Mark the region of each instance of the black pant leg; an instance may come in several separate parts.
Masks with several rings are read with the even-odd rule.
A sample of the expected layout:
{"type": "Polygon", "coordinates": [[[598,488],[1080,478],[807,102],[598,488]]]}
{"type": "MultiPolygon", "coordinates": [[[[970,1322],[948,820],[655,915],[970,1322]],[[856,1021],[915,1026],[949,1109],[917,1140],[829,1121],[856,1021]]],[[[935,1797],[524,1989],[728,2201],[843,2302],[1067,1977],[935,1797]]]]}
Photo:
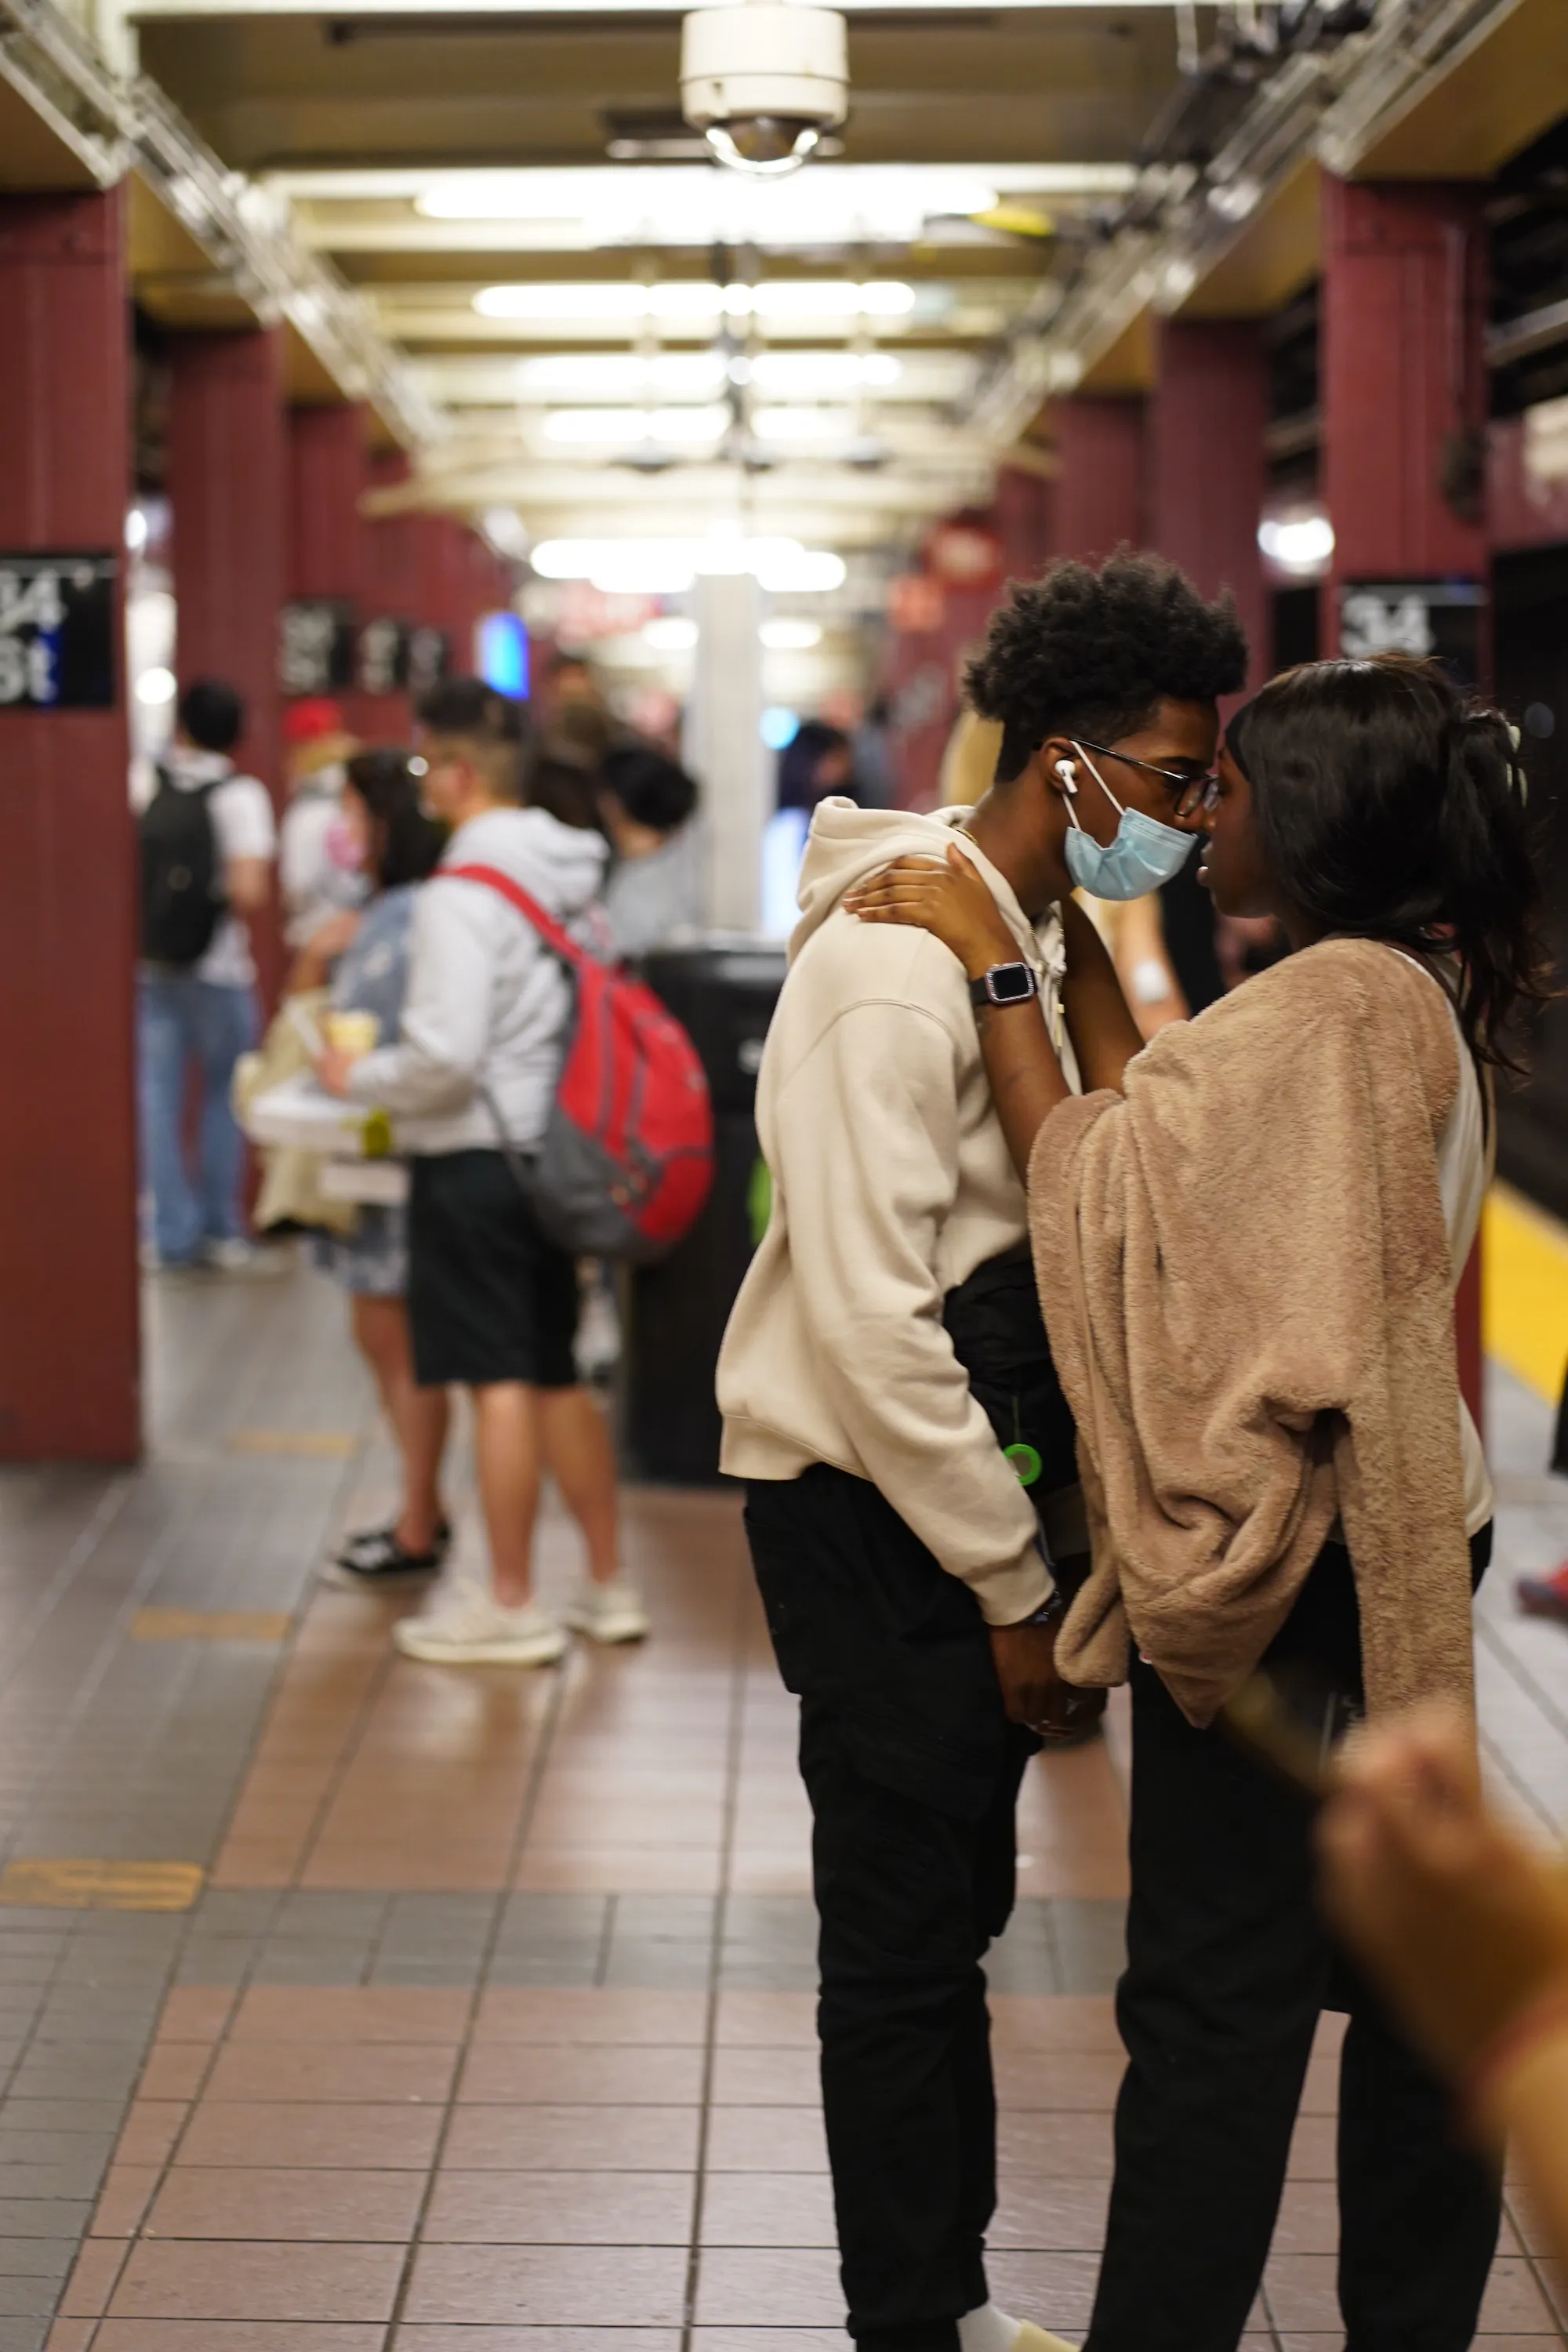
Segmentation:
{"type": "Polygon", "coordinates": [[[814,1815],[814,1884],[820,1919],[822,2086],[850,2332],[870,2352],[958,2352],[957,2318],[987,2299],[983,2248],[995,2198],[995,2114],[982,1956],[1013,1907],[1016,1788],[1033,1741],[1006,1725],[974,1596],[944,1573],[873,1487],[821,1467],[794,1481],[750,1488],[746,1526],[784,1679],[802,1698],[801,1766],[814,1815]]]}
{"type": "Polygon", "coordinates": [[[1217,1733],[1191,1727],[1152,1671],[1140,1662],[1132,1667],[1133,1748],[1128,1968],[1118,1992],[1118,2018],[1130,2057],[1116,2115],[1116,2168],[1103,2260],[1087,2352],[1235,2352],[1261,2280],[1283,2187],[1292,2130],[1330,1965],[1328,1940],[1314,1913],[1308,1809],[1217,1733]]]}
{"type": "Polygon", "coordinates": [[[986,1827],[957,1820],[864,1777],[847,1750],[835,1715],[806,1701],[803,1710],[801,1763],[814,1813],[814,1879],[820,1920],[820,2029],[823,2095],[850,2334],[875,2352],[957,2352],[956,2319],[986,2300],[983,2240],[994,2206],[994,2102],[982,1958],[988,1938],[978,1895],[986,1827]]]}
{"type": "Polygon", "coordinates": [[[1357,1981],[1352,1989],[1351,2017],[1342,2063],[1338,2159],[1341,2226],[1340,2299],[1346,2329],[1346,2352],[1463,2352],[1471,2343],[1497,2243],[1501,2210],[1501,2173],[1458,2132],[1453,2095],[1394,2032],[1373,1997],[1357,1981]]]}

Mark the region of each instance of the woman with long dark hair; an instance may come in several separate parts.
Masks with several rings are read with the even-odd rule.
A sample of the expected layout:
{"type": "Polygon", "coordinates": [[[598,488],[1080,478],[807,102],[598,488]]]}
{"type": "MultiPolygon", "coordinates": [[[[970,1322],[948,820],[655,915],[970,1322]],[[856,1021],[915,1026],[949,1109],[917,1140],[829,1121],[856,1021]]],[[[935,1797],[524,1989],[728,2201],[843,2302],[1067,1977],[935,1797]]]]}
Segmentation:
{"type": "MultiPolygon", "coordinates": [[[[1196,1020],[1170,1028],[1127,1064],[1121,1089],[1072,1101],[1035,1004],[984,1009],[983,1049],[1001,1119],[1029,1192],[1037,1276],[1055,1358],[1077,1421],[1095,1562],[1057,1641],[1058,1671],[1086,1685],[1131,1680],[1134,1732],[1128,1963],[1118,2013],[1130,2060],[1117,2113],[1116,2174],[1089,2352],[1234,2352],[1261,2284],[1320,2011],[1348,2009],[1340,2090],[1340,2304],[1352,2352],[1460,2352],[1471,2340],[1498,2235],[1500,2179],[1456,2128],[1447,2095],[1340,1956],[1315,1901],[1309,1801],[1247,1752],[1219,1719],[1238,1691],[1294,1717],[1323,1754],[1355,1717],[1439,1695],[1473,1706],[1470,1596],[1490,1554],[1492,1499],[1483,1455],[1458,1387],[1451,1297],[1472,1244],[1489,1168],[1491,1076],[1515,1061],[1510,1017],[1544,993],[1521,776],[1509,725],[1429,666],[1393,658],[1316,663],[1277,678],[1231,721],[1215,776],[1183,798],[1180,821],[1209,835],[1204,876],[1222,912],[1278,918],[1292,953],[1196,1020]]],[[[979,976],[1016,952],[998,933],[990,897],[956,848],[946,865],[892,868],[860,894],[861,918],[931,929],[979,976]]],[[[1058,762],[1071,793],[1087,753],[1058,762]]]]}

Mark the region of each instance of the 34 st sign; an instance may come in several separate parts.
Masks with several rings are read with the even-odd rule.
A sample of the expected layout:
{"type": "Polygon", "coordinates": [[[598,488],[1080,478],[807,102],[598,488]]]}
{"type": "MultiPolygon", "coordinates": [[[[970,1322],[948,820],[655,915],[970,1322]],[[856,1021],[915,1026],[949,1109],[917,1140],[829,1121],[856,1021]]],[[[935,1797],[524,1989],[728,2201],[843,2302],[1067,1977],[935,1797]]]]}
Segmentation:
{"type": "Polygon", "coordinates": [[[115,559],[110,553],[0,552],[0,709],[110,709],[116,698],[115,622],[115,559]]]}

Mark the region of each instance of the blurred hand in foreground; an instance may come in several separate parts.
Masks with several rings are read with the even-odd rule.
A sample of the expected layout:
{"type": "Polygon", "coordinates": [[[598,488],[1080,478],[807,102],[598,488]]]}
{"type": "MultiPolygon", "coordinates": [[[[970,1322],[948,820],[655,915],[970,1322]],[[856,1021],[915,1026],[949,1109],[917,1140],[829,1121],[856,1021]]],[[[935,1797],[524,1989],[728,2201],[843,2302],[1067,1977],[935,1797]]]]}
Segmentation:
{"type": "Polygon", "coordinates": [[[1325,1906],[1338,1931],[1388,1996],[1415,2041],[1452,2078],[1468,2075],[1500,2035],[1538,2002],[1562,1990],[1563,2033],[1568,2037],[1568,1872],[1525,1843],[1488,1809],[1481,1790],[1473,1729],[1458,1710],[1433,1706],[1366,1732],[1347,1745],[1319,1831],[1325,1906]]]}

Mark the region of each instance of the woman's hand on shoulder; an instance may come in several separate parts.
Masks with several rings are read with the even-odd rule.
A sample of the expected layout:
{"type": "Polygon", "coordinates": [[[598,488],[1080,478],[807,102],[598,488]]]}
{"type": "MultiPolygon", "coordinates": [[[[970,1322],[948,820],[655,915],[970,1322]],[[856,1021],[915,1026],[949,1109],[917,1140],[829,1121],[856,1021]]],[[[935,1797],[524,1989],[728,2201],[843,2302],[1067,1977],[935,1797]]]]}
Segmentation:
{"type": "Polygon", "coordinates": [[[845,909],[866,922],[898,924],[927,929],[942,941],[963,965],[970,978],[979,978],[996,963],[1017,961],[1020,950],[986,884],[957,843],[948,847],[944,863],[915,856],[900,859],[846,894],[845,909]]]}

